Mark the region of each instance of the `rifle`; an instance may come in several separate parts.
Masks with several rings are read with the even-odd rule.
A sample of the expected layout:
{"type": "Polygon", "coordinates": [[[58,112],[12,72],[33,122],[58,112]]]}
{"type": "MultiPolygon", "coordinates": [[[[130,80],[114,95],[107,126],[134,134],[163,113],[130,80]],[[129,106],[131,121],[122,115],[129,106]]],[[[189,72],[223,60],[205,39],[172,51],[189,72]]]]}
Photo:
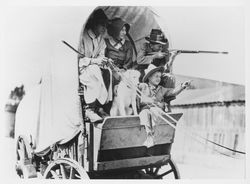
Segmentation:
{"type": "MultiPolygon", "coordinates": [[[[208,51],[194,50],[184,50],[172,49],[167,51],[170,52],[170,53],[174,51],[177,51],[177,53],[192,54],[204,53],[213,54],[228,54],[228,52],[222,51],[224,52],[214,51],[208,51]]],[[[149,52],[151,53],[147,53],[147,55],[153,55],[157,53],[158,52],[149,52]]]]}

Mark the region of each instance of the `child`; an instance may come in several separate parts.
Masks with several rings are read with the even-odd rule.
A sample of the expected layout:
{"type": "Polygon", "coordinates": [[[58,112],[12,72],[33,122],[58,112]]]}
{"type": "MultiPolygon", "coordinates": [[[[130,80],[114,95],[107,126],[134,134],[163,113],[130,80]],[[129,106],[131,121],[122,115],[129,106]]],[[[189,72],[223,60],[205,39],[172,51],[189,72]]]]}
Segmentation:
{"type": "Polygon", "coordinates": [[[190,82],[188,81],[185,82],[173,89],[174,88],[165,88],[159,85],[163,71],[164,71],[164,67],[157,67],[152,64],[151,63],[145,71],[145,75],[142,80],[144,83],[139,84],[139,88],[141,91],[140,107],[141,111],[139,114],[141,124],[145,126],[145,129],[147,134],[147,138],[145,142],[144,141],[144,145],[148,147],[152,147],[154,144],[153,139],[154,131],[154,127],[157,123],[156,122],[160,120],[161,120],[159,116],[160,116],[166,112],[164,112],[165,108],[165,105],[164,98],[168,96],[175,96],[182,92],[186,87],[190,85],[190,82]]]}

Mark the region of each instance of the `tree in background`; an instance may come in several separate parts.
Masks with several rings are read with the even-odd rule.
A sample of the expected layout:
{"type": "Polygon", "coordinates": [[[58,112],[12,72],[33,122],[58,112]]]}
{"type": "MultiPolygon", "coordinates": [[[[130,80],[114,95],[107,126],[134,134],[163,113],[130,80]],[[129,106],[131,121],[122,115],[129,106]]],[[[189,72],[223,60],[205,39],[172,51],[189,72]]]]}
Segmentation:
{"type": "Polygon", "coordinates": [[[25,94],[24,87],[24,85],[19,86],[21,87],[15,87],[14,90],[12,90],[10,94],[7,102],[5,106],[5,110],[10,110],[10,106],[12,110],[11,111],[15,113],[17,108],[17,107],[25,94]]]}
{"type": "Polygon", "coordinates": [[[10,137],[14,137],[15,118],[15,114],[18,106],[20,102],[25,94],[24,87],[24,85],[19,86],[21,87],[15,87],[14,90],[11,91],[9,97],[5,106],[6,120],[6,136],[10,137]]]}

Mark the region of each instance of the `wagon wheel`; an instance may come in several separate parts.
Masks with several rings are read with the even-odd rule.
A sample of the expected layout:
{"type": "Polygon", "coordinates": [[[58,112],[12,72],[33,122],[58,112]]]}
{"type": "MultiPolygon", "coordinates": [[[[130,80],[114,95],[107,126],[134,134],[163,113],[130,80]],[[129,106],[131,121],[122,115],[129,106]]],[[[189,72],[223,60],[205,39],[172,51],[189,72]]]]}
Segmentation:
{"type": "Polygon", "coordinates": [[[152,179],[180,179],[180,175],[177,167],[173,160],[169,159],[167,164],[162,166],[155,166],[145,169],[144,170],[145,174],[146,174],[152,177],[152,179]]]}
{"type": "Polygon", "coordinates": [[[67,158],[61,158],[52,162],[46,169],[44,173],[44,178],[47,179],[88,179],[89,177],[85,170],[84,170],[82,166],[81,166],[74,160],[67,158]]]}
{"type": "Polygon", "coordinates": [[[32,178],[37,177],[36,169],[35,168],[31,161],[32,157],[31,152],[32,154],[32,149],[28,142],[23,136],[19,136],[17,140],[16,151],[17,156],[16,167],[16,171],[18,175],[22,178],[32,178]]]}

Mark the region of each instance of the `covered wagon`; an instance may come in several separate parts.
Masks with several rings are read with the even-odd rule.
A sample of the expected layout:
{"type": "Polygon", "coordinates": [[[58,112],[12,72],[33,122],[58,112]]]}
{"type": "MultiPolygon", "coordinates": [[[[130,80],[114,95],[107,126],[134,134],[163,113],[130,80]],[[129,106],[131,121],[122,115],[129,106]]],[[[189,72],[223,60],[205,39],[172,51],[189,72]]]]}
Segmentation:
{"type": "MultiPolygon", "coordinates": [[[[171,158],[171,146],[174,140],[175,129],[168,123],[176,123],[181,117],[183,113],[170,113],[165,117],[166,121],[161,122],[155,131],[155,145],[150,148],[142,145],[146,138],[146,133],[144,127],[140,123],[139,116],[128,116],[106,117],[101,124],[91,123],[84,117],[84,105],[82,102],[83,94],[79,92],[78,65],[75,53],[64,47],[60,52],[68,51],[71,55],[67,58],[63,58],[59,53],[54,59],[41,80],[40,84],[27,94],[20,104],[17,111],[15,135],[16,135],[16,170],[19,176],[23,178],[31,178],[40,176],[44,178],[63,179],[114,178],[147,178],[158,179],[170,176],[177,179],[180,177],[177,167],[171,158]]],[[[130,35],[134,42],[134,54],[151,30],[153,28],[162,28],[157,14],[150,7],[114,7],[97,7],[103,9],[108,18],[120,17],[131,25],[130,35]]],[[[85,29],[84,23],[82,30],[85,29]]]]}

